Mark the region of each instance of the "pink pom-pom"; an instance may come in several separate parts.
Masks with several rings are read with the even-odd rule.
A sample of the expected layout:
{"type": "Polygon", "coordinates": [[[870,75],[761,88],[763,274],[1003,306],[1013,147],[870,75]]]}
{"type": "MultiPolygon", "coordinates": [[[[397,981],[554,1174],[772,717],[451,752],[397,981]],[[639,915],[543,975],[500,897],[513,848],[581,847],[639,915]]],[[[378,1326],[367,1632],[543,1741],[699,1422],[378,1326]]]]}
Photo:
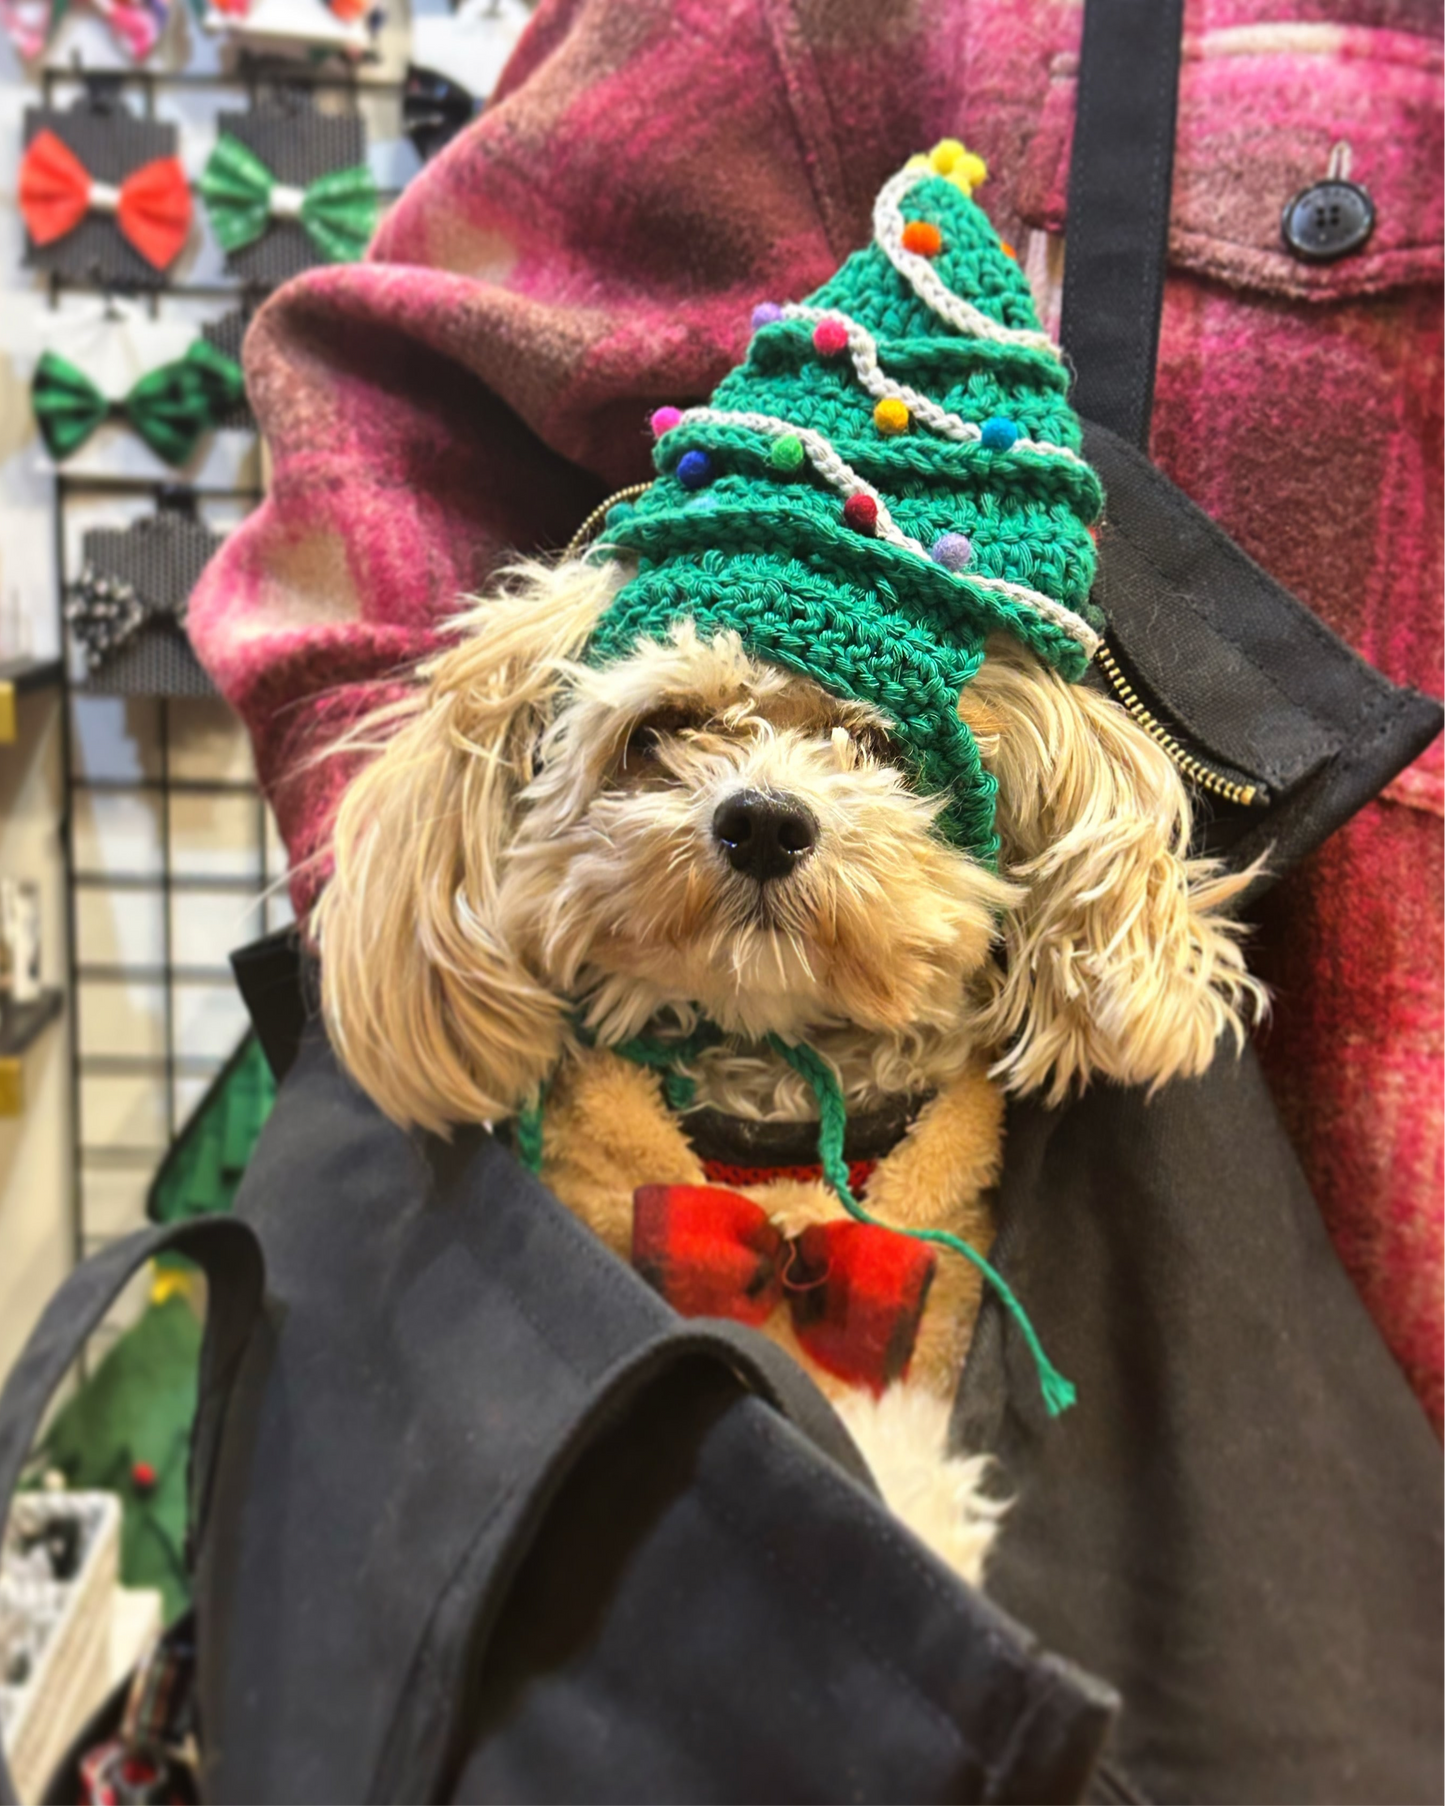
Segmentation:
{"type": "Polygon", "coordinates": [[[815,349],[821,356],[830,357],[839,355],[847,348],[848,340],[847,329],[837,320],[823,320],[816,326],[812,335],[812,341],[815,349]]]}
{"type": "Polygon", "coordinates": [[[682,417],[681,412],[676,406],[663,406],[654,411],[650,420],[651,429],[655,437],[659,438],[679,424],[682,417]]]}

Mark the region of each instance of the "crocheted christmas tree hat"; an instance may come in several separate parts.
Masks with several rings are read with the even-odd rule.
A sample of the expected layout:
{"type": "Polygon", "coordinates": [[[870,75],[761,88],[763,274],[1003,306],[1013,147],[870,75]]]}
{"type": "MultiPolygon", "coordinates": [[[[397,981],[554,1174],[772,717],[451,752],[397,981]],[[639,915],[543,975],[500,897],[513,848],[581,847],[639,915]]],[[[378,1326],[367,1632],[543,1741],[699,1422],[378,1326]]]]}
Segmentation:
{"type": "Polygon", "coordinates": [[[637,554],[638,572],[618,593],[595,632],[589,656],[607,663],[690,616],[704,635],[733,628],[754,654],[882,711],[915,764],[919,787],[948,797],[939,828],[989,862],[995,859],[994,782],[957,710],[959,692],[980,668],[987,636],[1006,629],[1071,680],[1080,677],[1099,642],[1103,619],[1087,602],[1096,564],[1088,527],[1103,503],[1098,479],[1079,456],[1080,424],[1067,402],[1068,371],[1038,322],[1024,276],[970,195],[986,173],[980,159],[948,140],[889,180],[875,201],[873,241],[803,304],[758,306],[747,360],[719,383],[709,406],[654,414],[656,480],[638,501],[611,510],[601,544],[637,554]]]}

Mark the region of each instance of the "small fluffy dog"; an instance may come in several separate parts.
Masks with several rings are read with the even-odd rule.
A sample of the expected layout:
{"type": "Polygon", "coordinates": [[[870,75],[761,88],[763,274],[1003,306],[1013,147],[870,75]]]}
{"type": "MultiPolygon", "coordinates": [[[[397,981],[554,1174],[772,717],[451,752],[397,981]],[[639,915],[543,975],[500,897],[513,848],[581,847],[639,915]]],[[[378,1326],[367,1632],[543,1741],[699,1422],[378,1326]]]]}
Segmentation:
{"type": "MultiPolygon", "coordinates": [[[[992,1237],[988,1193],[1000,1167],[1003,1089],[1061,1099],[1096,1076],[1151,1086],[1200,1071],[1262,1001],[1223,908],[1245,881],[1189,856],[1190,800],[1169,756],[1110,699],[1061,678],[1013,639],[999,637],[958,703],[998,787],[998,871],[937,834],[938,800],[915,790],[883,715],[747,654],[737,633],[702,634],[689,620],[600,669],[579,658],[627,566],[596,558],[525,567],[455,622],[455,645],[420,669],[414,694],[375,723],[377,754],[348,787],[335,828],[335,871],[318,909],[324,1007],[333,1042],[357,1083],[398,1123],[445,1134],[452,1124],[512,1120],[546,1087],[541,1176],[622,1259],[632,1258],[638,1188],[706,1185],[709,1172],[688,1130],[698,1115],[742,1124],[815,1123],[815,1096],[767,1039],[809,1044],[836,1069],[852,1121],[891,1116],[903,1132],[867,1176],[867,1210],[886,1223],[951,1231],[985,1252],[992,1237]],[[726,1035],[684,1064],[694,1092],[685,1110],[670,1107],[660,1074],[610,1050],[642,1034],[681,1037],[704,1017],[726,1035]]],[[[985,1459],[948,1453],[946,1426],[980,1297],[977,1269],[944,1251],[923,1306],[905,1377],[882,1390],[848,1384],[814,1358],[782,1304],[764,1327],[803,1361],[843,1414],[893,1508],[965,1578],[978,1581],[1001,1507],[985,1490],[985,1459]]],[[[822,1179],[791,1174],[735,1184],[786,1238],[844,1217],[838,1196],[822,1179]]]]}

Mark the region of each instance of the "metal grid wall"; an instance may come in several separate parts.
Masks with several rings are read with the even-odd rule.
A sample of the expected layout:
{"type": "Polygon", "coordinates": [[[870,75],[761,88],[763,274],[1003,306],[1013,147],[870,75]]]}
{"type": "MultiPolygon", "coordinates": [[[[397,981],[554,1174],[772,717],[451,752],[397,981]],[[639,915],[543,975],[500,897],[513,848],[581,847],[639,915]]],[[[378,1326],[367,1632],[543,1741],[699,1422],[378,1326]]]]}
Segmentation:
{"type": "MultiPolygon", "coordinates": [[[[157,1165],[245,1027],[225,952],[288,919],[283,852],[256,782],[243,730],[219,698],[107,694],[105,671],[88,676],[75,646],[66,646],[64,838],[69,912],[68,1002],[71,1028],[73,1245],[77,1258],[137,1224],[157,1165]]],[[[362,112],[372,137],[400,137],[402,79],[363,69],[334,75],[244,58],[232,71],[46,70],[37,100],[64,107],[81,91],[95,104],[127,107],[146,119],[166,118],[180,96],[182,129],[198,133],[197,119],[301,91],[322,111],[362,112]]],[[[54,474],[55,563],[62,597],[80,569],[80,543],[89,527],[125,524],[163,505],[184,510],[219,532],[236,523],[261,497],[259,453],[253,437],[223,431],[178,485],[176,476],[100,469],[82,455],[54,474]]],[[[228,278],[217,246],[202,243],[191,276],[122,300],[152,319],[212,319],[240,304],[250,313],[267,291],[228,278]]],[[[49,306],[59,316],[75,294],[106,297],[111,290],[48,275],[49,306]]]]}

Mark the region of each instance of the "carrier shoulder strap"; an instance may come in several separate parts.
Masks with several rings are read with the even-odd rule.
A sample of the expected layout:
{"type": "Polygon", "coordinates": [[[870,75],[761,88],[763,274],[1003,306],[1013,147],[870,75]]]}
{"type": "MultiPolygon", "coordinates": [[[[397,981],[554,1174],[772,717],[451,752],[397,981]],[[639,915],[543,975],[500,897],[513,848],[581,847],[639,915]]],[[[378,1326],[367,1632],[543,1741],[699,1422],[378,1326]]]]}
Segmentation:
{"type": "MultiPolygon", "coordinates": [[[[5,1520],[15,1489],[53,1396],[122,1289],[146,1262],[166,1251],[195,1260],[205,1272],[208,1288],[208,1311],[201,1365],[201,1388],[192,1443],[188,1492],[192,1532],[203,1517],[225,1400],[260,1306],[264,1287],[264,1265],[259,1242],[248,1226],[230,1217],[214,1217],[144,1229],[114,1242],[73,1270],[50,1301],[0,1393],[0,1524],[5,1520]]],[[[16,1792],[0,1738],[0,1806],[16,1806],[16,1792]]]]}
{"type": "Polygon", "coordinates": [[[1077,372],[1072,401],[1080,414],[1141,448],[1148,444],[1168,238],[1184,0],[1088,0],[1084,15],[1068,198],[1067,240],[1060,340],[1077,372]]]}

